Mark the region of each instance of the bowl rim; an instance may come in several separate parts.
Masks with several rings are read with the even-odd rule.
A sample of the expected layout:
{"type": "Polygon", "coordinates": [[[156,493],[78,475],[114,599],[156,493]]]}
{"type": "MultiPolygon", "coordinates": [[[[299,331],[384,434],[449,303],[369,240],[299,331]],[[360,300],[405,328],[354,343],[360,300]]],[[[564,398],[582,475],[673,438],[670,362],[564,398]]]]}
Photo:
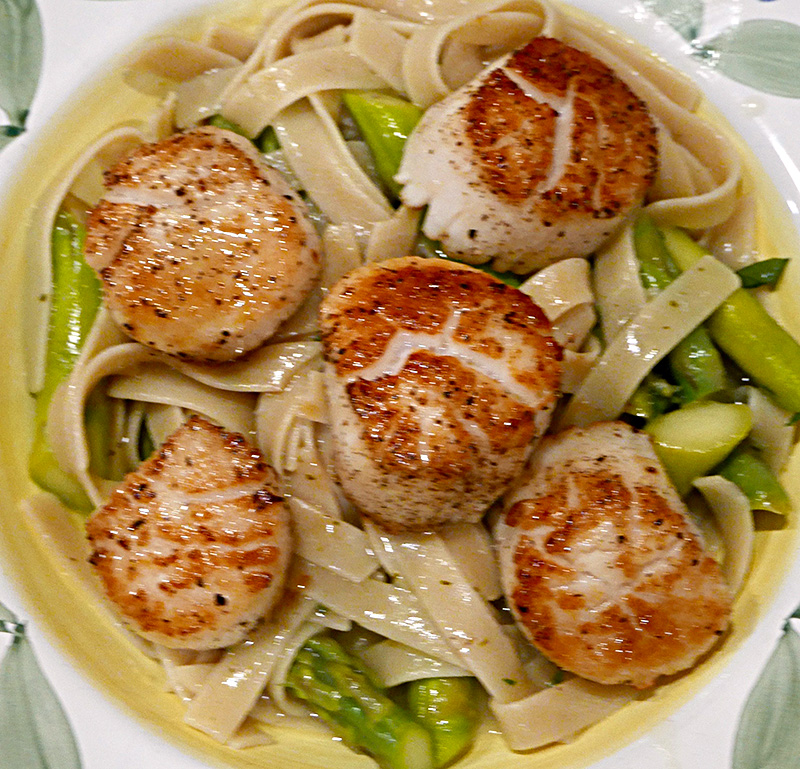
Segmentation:
{"type": "MultiPolygon", "coordinates": [[[[9,551],[9,543],[18,542],[19,531],[15,531],[13,507],[6,502],[8,497],[20,498],[19,478],[9,477],[9,467],[20,466],[15,438],[23,427],[29,409],[14,408],[12,403],[7,423],[0,432],[0,494],[4,501],[0,515],[0,547],[5,565],[5,576],[9,581],[10,593],[21,602],[27,615],[35,617],[53,647],[52,653],[63,655],[96,685],[97,681],[81,651],[65,650],[71,633],[69,623],[56,621],[43,612],[35,595],[47,595],[48,587],[39,579],[31,580],[31,575],[21,563],[14,563],[13,547],[9,551]]],[[[716,72],[708,72],[695,60],[685,61],[687,44],[674,34],[671,42],[664,42],[668,35],[662,28],[653,40],[652,48],[672,63],[702,79],[702,87],[709,99],[751,147],[756,146],[772,149],[761,160],[766,172],[777,188],[796,239],[800,220],[800,190],[795,176],[776,150],[777,135],[766,133],[765,125],[742,113],[731,102],[731,83],[716,72]]],[[[12,146],[6,150],[0,164],[4,167],[0,182],[0,222],[5,221],[8,226],[0,228],[0,233],[8,232],[11,222],[16,220],[14,198],[21,198],[26,186],[26,172],[42,159],[43,149],[67,123],[70,112],[55,106],[50,111],[40,110],[41,122],[33,122],[29,134],[22,139],[18,147],[12,146]],[[15,176],[17,182],[8,182],[15,176]]],[[[781,585],[774,590],[768,605],[759,607],[758,628],[768,627],[767,636],[776,635],[785,618],[800,600],[800,578],[800,561],[797,557],[797,522],[794,518],[786,534],[791,534],[794,559],[788,564],[781,585]]],[[[758,634],[752,629],[726,658],[704,665],[698,685],[692,687],[692,700],[709,684],[709,679],[728,673],[744,659],[750,659],[755,653],[751,641],[758,634]]],[[[648,22],[644,16],[623,12],[629,7],[641,8],[640,3],[629,3],[621,9],[607,9],[600,0],[578,0],[573,4],[605,19],[617,13],[622,23],[615,26],[638,38],[648,22]]],[[[170,740],[176,740],[202,759],[225,760],[202,735],[186,744],[183,727],[176,733],[155,727],[170,740]]],[[[152,25],[152,32],[175,23],[190,10],[192,16],[215,4],[204,0],[183,0],[184,8],[152,25]]],[[[21,264],[11,265],[4,261],[0,268],[0,284],[7,287],[20,277],[21,264]]],[[[12,376],[19,351],[6,339],[2,344],[6,373],[12,376]]],[[[524,762],[526,766],[562,766],[561,757],[570,750],[568,745],[566,750],[549,749],[557,754],[554,760],[524,762]]],[[[84,85],[64,95],[63,101],[85,99],[92,86],[84,85]]],[[[15,320],[14,303],[6,303],[0,315],[7,325],[15,320]]],[[[630,737],[622,738],[604,735],[616,749],[632,741],[630,737]]],[[[633,730],[640,737],[653,719],[639,715],[641,728],[633,730]]],[[[104,628],[113,627],[113,621],[99,619],[99,612],[93,612],[94,617],[104,628]]],[[[136,719],[148,721],[154,714],[149,710],[145,713],[137,712],[136,719]]],[[[796,453],[791,471],[800,475],[800,460],[796,453]]],[[[152,678],[152,672],[137,666],[133,669],[146,678],[152,678]]],[[[293,754],[285,766],[300,766],[293,754]]],[[[672,715],[683,707],[679,702],[669,710],[672,715]]],[[[64,567],[50,562],[50,568],[57,572],[64,567]]],[[[479,756],[474,766],[480,766],[485,757],[479,756]]],[[[6,246],[10,237],[0,234],[6,246]]],[[[137,35],[130,42],[134,44],[142,37],[137,35]]],[[[346,752],[344,760],[352,759],[352,754],[346,752]]],[[[91,83],[95,76],[83,79],[91,83]]],[[[246,766],[259,764],[242,763],[237,765],[246,766]]],[[[97,66],[108,65],[107,59],[97,66]]],[[[760,661],[766,660],[766,655],[761,654],[760,661]]],[[[78,611],[69,601],[67,606],[78,611]]],[[[567,755],[569,761],[578,757],[567,755]]],[[[3,397],[8,399],[10,389],[3,397]]],[[[59,600],[62,610],[65,602],[59,600]]]]}

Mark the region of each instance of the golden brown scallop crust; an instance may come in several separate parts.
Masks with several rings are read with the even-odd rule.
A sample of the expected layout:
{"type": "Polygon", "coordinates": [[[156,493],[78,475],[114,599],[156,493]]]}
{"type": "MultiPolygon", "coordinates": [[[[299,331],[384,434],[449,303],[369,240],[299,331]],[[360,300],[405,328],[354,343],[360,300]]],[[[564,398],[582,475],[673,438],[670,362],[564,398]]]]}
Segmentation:
{"type": "Polygon", "coordinates": [[[533,191],[547,179],[555,159],[558,111],[529,94],[505,72],[514,73],[544,94],[564,99],[572,95],[572,117],[569,135],[570,150],[557,183],[539,191],[535,210],[545,227],[554,227],[553,236],[559,237],[559,227],[584,214],[597,219],[611,219],[639,204],[657,171],[657,131],[646,107],[611,69],[590,55],[551,38],[538,37],[514,53],[505,64],[505,71],[496,69],[477,88],[462,110],[481,180],[496,195],[516,204],[530,201],[533,191]]]}
{"type": "MultiPolygon", "coordinates": [[[[611,218],[641,202],[657,171],[657,148],[656,129],[646,106],[610,68],[592,56],[553,38],[538,37],[511,55],[505,66],[506,71],[515,74],[544,94],[563,99],[572,96],[571,148],[559,183],[541,193],[542,218],[555,222],[573,212],[588,213],[597,218],[611,218]]],[[[506,75],[497,69],[486,84],[477,89],[475,95],[466,107],[468,132],[480,161],[481,176],[500,194],[518,201],[529,197],[532,187],[545,178],[553,161],[554,131],[559,112],[527,94],[506,75]],[[504,162],[497,163],[498,158],[484,154],[485,147],[504,147],[504,162]],[[495,123],[512,122],[500,133],[495,123]],[[513,100],[499,109],[495,108],[513,95],[513,100]],[[486,141],[487,124],[494,129],[486,141]],[[548,153],[542,152],[542,144],[550,149],[548,153]],[[492,107],[497,110],[497,118],[491,114],[492,107]],[[505,176],[498,176],[497,165],[505,176]],[[539,127],[531,129],[534,120],[539,127]]]]}
{"type": "Polygon", "coordinates": [[[367,515],[391,530],[431,528],[453,520],[476,520],[511,481],[527,456],[532,440],[544,431],[558,395],[561,352],[540,309],[525,294],[478,270],[445,260],[405,257],[359,268],[335,285],[322,307],[321,328],[329,369],[328,392],[333,412],[337,471],[345,491],[367,515]]]}
{"type": "Polygon", "coordinates": [[[553,160],[555,134],[558,112],[550,106],[532,99],[507,75],[500,69],[494,71],[476,88],[472,97],[463,107],[467,135],[471,141],[472,150],[477,159],[476,167],[480,180],[497,195],[516,203],[524,201],[530,196],[531,190],[546,180],[553,160]]]}
{"type": "Polygon", "coordinates": [[[181,358],[201,360],[230,360],[261,344],[298,306],[313,285],[320,268],[318,237],[306,217],[304,204],[274,169],[267,167],[245,139],[225,130],[204,127],[171,136],[159,142],[143,145],[105,174],[106,196],[90,214],[87,227],[86,260],[102,275],[105,301],[119,325],[137,341],[181,358]]]}
{"type": "Polygon", "coordinates": [[[618,421],[573,429],[542,439],[519,487],[513,493],[499,530],[500,560],[507,597],[522,630],[545,655],[561,667],[589,679],[608,684],[629,683],[641,689],[653,685],[658,677],[687,669],[719,639],[729,623],[732,599],[717,562],[709,555],[685,507],[664,473],[647,436],[618,421]]]}
{"type": "Polygon", "coordinates": [[[200,649],[228,646],[241,638],[269,611],[280,596],[291,549],[288,512],[278,492],[276,476],[257,451],[241,435],[227,432],[195,415],[176,431],[149,460],[127,476],[112,494],[110,500],[87,520],[87,535],[93,549],[90,560],[100,578],[106,593],[131,628],[147,639],[170,647],[200,649]]]}
{"type": "Polygon", "coordinates": [[[558,259],[589,255],[614,233],[626,216],[643,201],[657,171],[658,153],[656,128],[647,108],[618,75],[595,57],[553,38],[538,36],[429,109],[410,137],[397,177],[405,185],[400,196],[410,206],[428,205],[423,228],[428,236],[442,241],[448,253],[476,265],[494,258],[496,269],[528,273],[558,259]]]}

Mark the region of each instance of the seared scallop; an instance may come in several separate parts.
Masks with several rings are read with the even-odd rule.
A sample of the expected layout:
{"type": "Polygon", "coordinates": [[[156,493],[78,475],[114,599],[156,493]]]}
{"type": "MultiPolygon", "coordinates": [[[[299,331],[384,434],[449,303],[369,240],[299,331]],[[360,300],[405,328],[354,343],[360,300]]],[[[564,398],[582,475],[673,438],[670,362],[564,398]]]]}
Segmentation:
{"type": "Polygon", "coordinates": [[[545,431],[559,394],[561,349],[550,334],[549,322],[527,295],[474,268],[445,260],[404,257],[358,268],[335,285],[321,307],[321,323],[326,361],[326,390],[332,417],[335,469],[344,491],[365,515],[393,531],[430,529],[449,522],[476,521],[507,487],[527,460],[533,441],[545,431]]]}
{"type": "Polygon", "coordinates": [[[423,228],[426,236],[441,240],[449,253],[476,265],[494,257],[496,269],[529,273],[561,258],[587,256],[612,234],[628,214],[641,203],[657,168],[657,142],[654,124],[646,107],[611,69],[592,56],[551,38],[539,37],[517,50],[429,109],[408,140],[397,178],[403,186],[401,197],[408,206],[428,206],[423,228]]]}
{"type": "Polygon", "coordinates": [[[219,361],[233,359],[262,344],[297,309],[314,284],[320,270],[319,239],[307,216],[305,206],[279,173],[265,164],[251,142],[232,132],[204,126],[141,147],[105,174],[107,193],[89,217],[85,259],[102,277],[105,301],[117,323],[136,341],[185,359],[219,361]]]}
{"type": "Polygon", "coordinates": [[[281,595],[292,548],[288,511],[278,491],[276,476],[257,451],[239,434],[229,433],[199,417],[193,417],[168,438],[157,453],[129,475],[87,522],[87,534],[93,550],[91,560],[107,595],[128,625],[143,638],[168,647],[201,650],[228,646],[242,639],[272,608],[281,595]]]}
{"type": "Polygon", "coordinates": [[[629,683],[638,688],[650,687],[658,677],[690,668],[722,636],[729,622],[732,596],[717,562],[710,556],[688,512],[660,464],[647,435],[621,422],[604,422],[543,438],[522,480],[509,496],[505,514],[497,529],[501,573],[507,599],[521,629],[541,652],[564,669],[603,684],[629,683]]]}

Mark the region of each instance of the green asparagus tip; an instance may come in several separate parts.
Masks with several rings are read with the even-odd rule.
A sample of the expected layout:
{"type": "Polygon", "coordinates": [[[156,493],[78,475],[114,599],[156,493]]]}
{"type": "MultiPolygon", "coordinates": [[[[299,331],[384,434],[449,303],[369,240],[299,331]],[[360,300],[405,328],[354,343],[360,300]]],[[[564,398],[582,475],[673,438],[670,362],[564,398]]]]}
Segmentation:
{"type": "Polygon", "coordinates": [[[293,694],[306,702],[350,747],[371,754],[385,769],[433,769],[432,739],[430,733],[412,718],[410,714],[386,695],[367,669],[330,637],[316,637],[309,640],[297,654],[287,678],[287,686],[293,694]]]}
{"type": "Polygon", "coordinates": [[[752,288],[765,286],[772,288],[776,287],[789,260],[787,259],[773,258],[760,261],[742,268],[737,271],[744,288],[752,288]]]}

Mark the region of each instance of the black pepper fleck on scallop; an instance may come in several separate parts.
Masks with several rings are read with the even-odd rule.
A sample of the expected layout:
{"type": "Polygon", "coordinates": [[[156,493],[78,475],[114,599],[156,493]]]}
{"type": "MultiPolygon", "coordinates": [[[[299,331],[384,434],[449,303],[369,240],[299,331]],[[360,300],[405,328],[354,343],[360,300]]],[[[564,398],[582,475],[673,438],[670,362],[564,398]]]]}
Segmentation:
{"type": "Polygon", "coordinates": [[[128,626],[142,637],[168,647],[199,650],[226,647],[238,641],[269,614],[281,596],[292,551],[292,542],[288,510],[279,494],[277,477],[258,451],[240,435],[226,431],[196,415],[172,434],[154,455],[126,477],[111,494],[108,501],[88,519],[86,529],[92,552],[90,560],[108,597],[128,626]]]}
{"type": "Polygon", "coordinates": [[[397,178],[403,186],[401,196],[407,206],[427,206],[423,229],[428,237],[441,241],[448,252],[474,265],[493,260],[495,269],[529,273],[561,258],[590,255],[643,200],[657,170],[657,131],[647,108],[609,67],[590,55],[554,39],[540,36],[485,70],[473,80],[429,108],[409,138],[397,178]],[[557,227],[558,237],[553,239],[551,228],[557,227]]]}
{"type": "Polygon", "coordinates": [[[688,669],[713,646],[729,624],[732,602],[731,590],[685,506],[660,463],[648,435],[622,422],[597,422],[585,428],[574,428],[543,438],[529,464],[505,499],[504,513],[495,531],[501,575],[506,598],[521,630],[542,653],[561,668],[602,684],[629,683],[638,688],[651,687],[659,677],[688,669]]]}
{"type": "Polygon", "coordinates": [[[562,352],[541,309],[526,295],[480,270],[446,260],[405,257],[359,267],[336,284],[322,304],[320,322],[326,359],[326,391],[331,414],[336,472],[345,492],[365,515],[391,530],[434,528],[449,522],[477,521],[517,474],[529,456],[533,441],[545,431],[559,394],[562,352]]]}
{"type": "Polygon", "coordinates": [[[139,342],[187,360],[225,361],[235,358],[261,345],[300,305],[314,285],[320,270],[320,243],[301,200],[294,196],[279,172],[266,165],[253,145],[241,136],[221,129],[204,127],[173,135],[157,143],[140,147],[105,174],[106,195],[88,217],[86,259],[102,276],[105,303],[119,326],[139,342]],[[223,329],[235,329],[229,336],[222,334],[223,329]]]}

